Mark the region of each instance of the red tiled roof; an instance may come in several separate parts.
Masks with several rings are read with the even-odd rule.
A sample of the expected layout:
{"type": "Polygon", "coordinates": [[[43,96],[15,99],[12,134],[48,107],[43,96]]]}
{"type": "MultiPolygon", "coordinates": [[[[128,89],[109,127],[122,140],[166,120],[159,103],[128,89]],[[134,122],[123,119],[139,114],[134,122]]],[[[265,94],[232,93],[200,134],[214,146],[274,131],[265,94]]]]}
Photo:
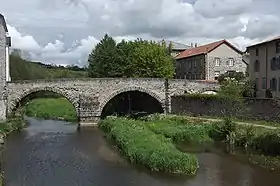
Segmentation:
{"type": "Polygon", "coordinates": [[[239,53],[243,53],[241,51],[227,41],[225,40],[222,40],[218,41],[204,45],[196,47],[189,49],[186,50],[182,52],[178,55],[177,54],[176,59],[180,59],[189,57],[197,55],[206,54],[209,52],[210,52],[222,44],[226,44],[235,50],[239,53]]]}

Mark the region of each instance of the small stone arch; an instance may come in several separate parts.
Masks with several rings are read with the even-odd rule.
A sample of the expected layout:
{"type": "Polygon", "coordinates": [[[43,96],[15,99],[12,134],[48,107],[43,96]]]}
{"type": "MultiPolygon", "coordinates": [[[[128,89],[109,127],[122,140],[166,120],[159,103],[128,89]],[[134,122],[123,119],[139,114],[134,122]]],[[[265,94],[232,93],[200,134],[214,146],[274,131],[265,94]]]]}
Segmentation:
{"type": "Polygon", "coordinates": [[[133,91],[137,91],[145,93],[149,95],[155,99],[159,102],[164,112],[165,110],[165,103],[164,99],[162,99],[159,95],[148,89],[142,87],[136,86],[129,86],[131,87],[127,87],[119,89],[115,91],[114,91],[101,102],[100,107],[100,115],[102,114],[103,110],[107,103],[111,100],[116,96],[122,93],[133,91]]]}
{"type": "Polygon", "coordinates": [[[79,104],[77,98],[71,96],[66,92],[56,88],[52,87],[37,87],[39,88],[35,88],[29,89],[25,91],[16,98],[13,100],[11,102],[8,112],[8,114],[10,114],[15,110],[17,106],[21,101],[23,99],[34,93],[42,91],[46,91],[53,92],[59,94],[65,98],[74,106],[76,113],[77,117],[79,117],[79,104]]]}
{"type": "Polygon", "coordinates": [[[213,92],[217,94],[218,92],[218,88],[214,88],[216,87],[212,88],[204,88],[198,91],[198,93],[202,94],[206,92],[213,92]]]}

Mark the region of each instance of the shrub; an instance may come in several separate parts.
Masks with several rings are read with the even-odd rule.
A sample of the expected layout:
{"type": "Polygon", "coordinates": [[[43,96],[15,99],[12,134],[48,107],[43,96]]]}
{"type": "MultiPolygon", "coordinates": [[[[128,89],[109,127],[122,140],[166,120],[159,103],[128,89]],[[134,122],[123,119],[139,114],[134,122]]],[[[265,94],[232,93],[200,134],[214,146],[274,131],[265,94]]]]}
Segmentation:
{"type": "Polygon", "coordinates": [[[209,132],[210,137],[217,141],[222,141],[226,140],[227,135],[228,135],[232,132],[236,133],[237,128],[237,124],[233,122],[231,118],[229,117],[225,117],[223,121],[219,122],[215,122],[212,126],[211,130],[209,132]]]}
{"type": "Polygon", "coordinates": [[[280,135],[278,130],[275,131],[267,132],[266,132],[257,136],[254,138],[252,146],[257,150],[265,154],[272,155],[280,155],[280,135]]]}
{"type": "Polygon", "coordinates": [[[143,165],[152,170],[156,171],[160,171],[174,173],[182,173],[190,175],[194,175],[198,168],[198,161],[196,155],[181,152],[173,145],[171,139],[159,134],[156,134],[148,129],[145,125],[143,121],[139,121],[122,118],[108,118],[101,121],[99,126],[104,130],[108,132],[108,137],[113,140],[124,155],[128,158],[130,162],[143,165]]]}

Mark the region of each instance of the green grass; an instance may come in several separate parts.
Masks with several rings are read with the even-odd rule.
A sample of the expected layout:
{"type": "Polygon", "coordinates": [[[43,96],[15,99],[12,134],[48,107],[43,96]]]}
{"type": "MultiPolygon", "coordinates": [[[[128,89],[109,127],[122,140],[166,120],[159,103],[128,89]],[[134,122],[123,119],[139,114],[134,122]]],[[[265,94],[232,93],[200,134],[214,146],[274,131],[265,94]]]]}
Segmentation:
{"type": "Polygon", "coordinates": [[[129,160],[132,163],[143,165],[151,170],[155,171],[159,171],[178,174],[183,174],[192,175],[196,174],[198,167],[198,161],[197,157],[193,154],[184,153],[180,151],[175,147],[170,138],[167,138],[163,135],[154,133],[153,131],[149,130],[143,121],[139,121],[122,118],[108,118],[100,122],[100,127],[107,132],[110,139],[115,142],[117,146],[120,150],[129,160]]]}
{"type": "Polygon", "coordinates": [[[77,118],[75,109],[71,103],[68,100],[64,98],[37,98],[32,100],[25,105],[24,106],[25,114],[28,116],[33,117],[37,117],[47,119],[56,119],[68,121],[77,121],[77,118]]]}
{"type": "Polygon", "coordinates": [[[209,131],[211,127],[210,125],[202,125],[202,123],[200,120],[196,120],[198,121],[187,119],[183,117],[177,116],[166,116],[162,117],[159,115],[154,115],[147,118],[148,122],[146,122],[147,127],[152,131],[158,134],[161,134],[167,137],[172,139],[176,143],[184,141],[197,143],[208,142],[212,141],[212,140],[209,136],[209,131]]]}

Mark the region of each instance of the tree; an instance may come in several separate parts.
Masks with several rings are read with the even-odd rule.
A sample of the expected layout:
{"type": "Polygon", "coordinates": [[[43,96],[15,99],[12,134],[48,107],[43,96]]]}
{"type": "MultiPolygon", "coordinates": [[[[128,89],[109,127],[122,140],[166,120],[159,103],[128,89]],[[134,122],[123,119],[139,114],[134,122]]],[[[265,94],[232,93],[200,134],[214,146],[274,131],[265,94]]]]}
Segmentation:
{"type": "Polygon", "coordinates": [[[112,37],[111,37],[106,34],[100,42],[93,50],[89,56],[88,63],[89,61],[89,76],[94,77],[144,77],[165,78],[169,78],[173,77],[175,71],[174,64],[174,60],[169,53],[169,47],[163,44],[159,44],[155,42],[138,39],[134,41],[126,41],[122,40],[120,43],[116,44],[112,37]]]}
{"type": "Polygon", "coordinates": [[[114,77],[119,75],[116,72],[117,53],[116,50],[116,43],[114,39],[106,34],[105,35],[103,39],[102,37],[102,39],[92,51],[88,58],[89,68],[89,76],[92,77],[114,77]]]}
{"type": "Polygon", "coordinates": [[[220,75],[218,78],[219,83],[223,83],[221,82],[225,81],[226,78],[233,78],[238,81],[244,80],[245,78],[245,74],[242,72],[231,71],[227,71],[226,73],[220,75]]]}
{"type": "Polygon", "coordinates": [[[172,78],[174,75],[174,60],[170,54],[168,53],[168,49],[163,45],[150,41],[136,41],[140,43],[139,44],[135,50],[132,57],[132,64],[134,77],[143,77],[164,78],[172,78]]]}

